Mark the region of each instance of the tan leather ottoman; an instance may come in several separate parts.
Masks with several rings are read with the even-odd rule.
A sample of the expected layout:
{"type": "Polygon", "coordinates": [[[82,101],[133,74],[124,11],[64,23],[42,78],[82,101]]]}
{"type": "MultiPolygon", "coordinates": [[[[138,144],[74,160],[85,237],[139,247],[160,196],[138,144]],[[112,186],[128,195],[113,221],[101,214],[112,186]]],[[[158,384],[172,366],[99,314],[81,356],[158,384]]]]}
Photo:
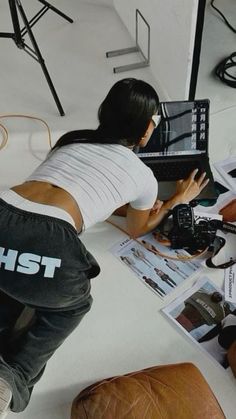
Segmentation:
{"type": "Polygon", "coordinates": [[[225,416],[215,397],[206,381],[197,367],[190,363],[177,364],[153,367],[140,371],[127,374],[123,376],[114,377],[100,381],[84,389],[73,401],[71,413],[71,419],[223,419],[225,416]]]}

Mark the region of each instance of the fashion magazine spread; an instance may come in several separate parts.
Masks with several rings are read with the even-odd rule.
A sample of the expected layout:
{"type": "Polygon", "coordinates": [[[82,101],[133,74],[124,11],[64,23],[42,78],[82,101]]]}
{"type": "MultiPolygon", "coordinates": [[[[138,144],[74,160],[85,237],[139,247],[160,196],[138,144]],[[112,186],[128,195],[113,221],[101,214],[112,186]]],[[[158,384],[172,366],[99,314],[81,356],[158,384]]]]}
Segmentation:
{"type": "Polygon", "coordinates": [[[224,270],[224,280],[225,294],[225,300],[236,304],[236,264],[233,265],[228,268],[224,270]]]}
{"type": "Polygon", "coordinates": [[[214,284],[206,277],[202,277],[196,282],[194,286],[189,289],[161,310],[172,321],[195,343],[223,367],[228,368],[228,363],[226,355],[228,347],[232,338],[235,340],[236,336],[236,304],[225,301],[224,292],[214,284]]]}
{"type": "MultiPolygon", "coordinates": [[[[183,249],[173,249],[160,243],[159,240],[160,235],[157,229],[143,236],[136,240],[127,239],[114,245],[110,250],[112,254],[116,257],[136,274],[140,280],[162,298],[169,294],[171,291],[188,278],[192,276],[196,271],[203,268],[206,259],[210,254],[206,252],[199,256],[195,257],[196,251],[190,253],[183,249]]],[[[222,215],[202,212],[194,210],[194,218],[197,225],[201,220],[222,219],[222,215]]]]}
{"type": "Polygon", "coordinates": [[[160,297],[162,298],[169,294],[172,290],[198,270],[202,268],[202,260],[195,259],[190,259],[184,260],[185,257],[191,257],[191,255],[182,249],[170,249],[158,243],[155,239],[155,231],[139,238],[139,242],[133,240],[127,239],[114,245],[110,250],[115,257],[116,257],[136,274],[143,282],[146,285],[160,297]],[[163,255],[162,257],[154,253],[153,251],[158,251],[163,255]],[[169,259],[169,257],[173,257],[173,259],[169,259]]]}

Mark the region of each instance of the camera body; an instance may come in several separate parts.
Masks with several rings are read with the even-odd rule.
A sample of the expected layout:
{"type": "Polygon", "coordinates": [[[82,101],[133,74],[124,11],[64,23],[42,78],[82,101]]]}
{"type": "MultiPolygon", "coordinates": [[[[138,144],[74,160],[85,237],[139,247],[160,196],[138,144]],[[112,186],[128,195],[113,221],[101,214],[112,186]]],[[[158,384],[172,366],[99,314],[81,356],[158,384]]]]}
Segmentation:
{"type": "Polygon", "coordinates": [[[221,250],[224,246],[226,242],[226,239],[216,235],[218,229],[227,233],[236,234],[236,225],[224,222],[217,219],[205,220],[207,219],[201,219],[197,222],[195,221],[192,207],[187,204],[180,204],[170,211],[168,217],[172,214],[173,218],[164,219],[161,224],[159,230],[161,234],[167,238],[170,243],[167,245],[174,249],[184,249],[190,253],[194,254],[195,252],[207,249],[212,255],[206,259],[206,265],[211,268],[218,268],[225,269],[236,263],[236,258],[230,257],[229,261],[216,265],[213,259],[221,250]]]}
{"type": "Polygon", "coordinates": [[[200,220],[199,223],[195,223],[194,217],[193,210],[191,206],[187,204],[181,204],[174,207],[173,212],[172,227],[167,234],[167,236],[171,243],[171,248],[175,249],[179,249],[179,248],[192,251],[201,250],[205,249],[213,243],[216,236],[217,224],[211,221],[204,220],[200,220]]]}

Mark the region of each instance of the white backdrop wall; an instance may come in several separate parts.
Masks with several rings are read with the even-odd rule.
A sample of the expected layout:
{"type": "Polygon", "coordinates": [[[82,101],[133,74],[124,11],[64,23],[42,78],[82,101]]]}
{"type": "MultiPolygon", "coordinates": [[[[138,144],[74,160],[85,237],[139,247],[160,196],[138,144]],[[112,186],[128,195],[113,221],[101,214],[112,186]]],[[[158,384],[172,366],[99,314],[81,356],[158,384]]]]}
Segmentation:
{"type": "Polygon", "coordinates": [[[106,6],[114,6],[114,1],[112,0],[83,0],[83,2],[88,3],[97,4],[98,6],[98,4],[106,6]]]}
{"type": "MultiPolygon", "coordinates": [[[[135,40],[135,10],[139,9],[142,14],[149,24],[151,28],[151,70],[154,76],[165,93],[166,99],[177,100],[188,98],[192,61],[198,5],[198,0],[113,0],[116,10],[127,27],[132,36],[135,40]]],[[[143,40],[140,40],[141,45],[143,40]]]]}

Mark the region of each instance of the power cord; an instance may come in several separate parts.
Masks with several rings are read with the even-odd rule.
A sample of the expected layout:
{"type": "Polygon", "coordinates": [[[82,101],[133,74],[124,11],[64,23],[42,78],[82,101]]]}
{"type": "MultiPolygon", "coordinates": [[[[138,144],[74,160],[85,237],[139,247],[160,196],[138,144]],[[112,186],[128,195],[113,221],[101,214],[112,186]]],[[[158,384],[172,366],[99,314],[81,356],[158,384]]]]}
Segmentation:
{"type": "MultiPolygon", "coordinates": [[[[228,70],[233,68],[236,67],[236,52],[233,52],[230,56],[224,59],[214,68],[214,72],[217,77],[225,84],[233,88],[236,88],[236,77],[231,74],[230,74],[228,70]]],[[[218,14],[222,17],[224,21],[229,28],[229,29],[235,33],[236,33],[236,29],[231,25],[227,19],[223,14],[214,4],[215,0],[211,0],[210,4],[214,10],[216,10],[218,14]]]]}
{"type": "MultiPolygon", "coordinates": [[[[46,128],[48,135],[48,139],[50,150],[52,147],[51,134],[50,129],[47,123],[42,119],[41,118],[29,115],[19,114],[7,114],[3,115],[0,115],[0,119],[13,118],[25,118],[35,120],[40,122],[43,123],[46,128]]],[[[0,150],[2,150],[6,145],[8,141],[9,134],[7,129],[4,125],[0,123],[0,129],[2,136],[1,142],[0,145],[0,150]]]]}
{"type": "Polygon", "coordinates": [[[236,88],[236,77],[229,73],[228,70],[236,67],[236,52],[234,52],[228,57],[224,59],[215,67],[214,71],[216,76],[225,84],[233,88],[236,88]]]}

